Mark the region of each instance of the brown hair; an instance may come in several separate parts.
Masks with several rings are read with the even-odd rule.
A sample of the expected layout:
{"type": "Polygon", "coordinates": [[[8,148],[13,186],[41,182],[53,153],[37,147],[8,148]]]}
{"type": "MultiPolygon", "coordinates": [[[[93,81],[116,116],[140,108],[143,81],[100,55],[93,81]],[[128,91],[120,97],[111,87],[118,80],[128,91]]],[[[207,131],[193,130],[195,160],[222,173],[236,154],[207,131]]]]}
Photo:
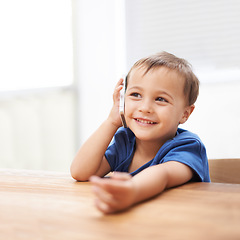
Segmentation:
{"type": "Polygon", "coordinates": [[[188,103],[189,106],[193,104],[194,104],[197,99],[199,92],[199,84],[200,84],[198,79],[195,75],[192,70],[192,66],[185,59],[179,58],[174,55],[167,52],[162,52],[154,55],[148,56],[150,57],[143,58],[136,62],[130,70],[127,76],[127,80],[132,70],[139,67],[145,67],[146,69],[145,74],[151,69],[157,68],[163,66],[176,71],[184,78],[185,82],[184,89],[184,93],[187,97],[188,103]]]}

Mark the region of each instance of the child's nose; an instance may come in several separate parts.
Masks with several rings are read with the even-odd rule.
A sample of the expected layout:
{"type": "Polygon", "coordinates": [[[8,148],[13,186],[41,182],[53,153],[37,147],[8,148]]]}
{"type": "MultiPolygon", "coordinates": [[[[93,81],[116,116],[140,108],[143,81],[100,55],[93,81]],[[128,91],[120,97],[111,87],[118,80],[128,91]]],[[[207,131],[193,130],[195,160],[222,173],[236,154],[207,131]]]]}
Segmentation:
{"type": "Polygon", "coordinates": [[[152,105],[151,101],[147,99],[143,99],[143,101],[141,101],[141,103],[139,107],[139,111],[142,112],[147,113],[151,113],[152,111],[152,105]]]}

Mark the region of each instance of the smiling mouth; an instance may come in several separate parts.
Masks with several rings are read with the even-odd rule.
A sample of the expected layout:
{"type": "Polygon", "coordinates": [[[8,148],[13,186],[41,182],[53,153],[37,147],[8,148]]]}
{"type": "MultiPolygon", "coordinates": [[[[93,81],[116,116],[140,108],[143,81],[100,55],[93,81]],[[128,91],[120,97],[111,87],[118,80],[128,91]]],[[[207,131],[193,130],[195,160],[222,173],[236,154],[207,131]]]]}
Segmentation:
{"type": "Polygon", "coordinates": [[[155,124],[157,123],[149,120],[139,119],[136,118],[135,120],[140,123],[145,124],[155,124]]]}

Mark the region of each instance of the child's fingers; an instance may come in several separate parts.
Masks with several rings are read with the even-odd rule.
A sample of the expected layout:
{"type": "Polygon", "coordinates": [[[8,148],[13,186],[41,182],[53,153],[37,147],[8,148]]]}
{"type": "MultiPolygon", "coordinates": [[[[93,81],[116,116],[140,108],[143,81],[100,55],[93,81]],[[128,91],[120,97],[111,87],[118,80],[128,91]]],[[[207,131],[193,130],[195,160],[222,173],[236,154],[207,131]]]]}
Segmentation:
{"type": "Polygon", "coordinates": [[[111,209],[110,208],[108,204],[107,206],[107,204],[103,202],[98,199],[96,199],[95,204],[97,208],[97,209],[106,214],[109,213],[111,213],[111,209]]]}
{"type": "MultiPolygon", "coordinates": [[[[114,180],[112,179],[107,179],[101,178],[94,176],[93,175],[90,179],[90,181],[93,185],[93,189],[94,193],[100,195],[98,196],[102,196],[104,193],[108,193],[109,195],[108,197],[114,192],[113,189],[116,188],[116,185],[114,180]]],[[[106,197],[107,199],[107,196],[106,197]]]]}
{"type": "Polygon", "coordinates": [[[99,186],[95,186],[97,185],[93,186],[93,190],[94,194],[98,197],[97,198],[106,203],[110,203],[114,200],[113,199],[112,195],[108,192],[104,190],[104,189],[99,186]]]}
{"type": "Polygon", "coordinates": [[[120,78],[117,83],[115,87],[115,91],[113,92],[118,92],[122,89],[123,85],[124,78],[123,80],[123,78],[120,78]]]}
{"type": "Polygon", "coordinates": [[[117,83],[115,87],[116,88],[122,85],[123,85],[123,83],[124,79],[122,78],[120,78],[117,83]]]}
{"type": "Polygon", "coordinates": [[[128,178],[128,179],[132,178],[125,174],[120,174],[116,174],[116,177],[120,177],[120,175],[121,175],[121,179],[107,178],[101,178],[94,176],[90,178],[91,183],[92,181],[93,186],[93,190],[95,195],[97,199],[95,203],[97,208],[101,211],[105,213],[111,213],[119,211],[128,207],[132,204],[134,199],[133,198],[132,192],[133,192],[131,180],[123,180],[124,177],[124,179],[128,178]]]}
{"type": "Polygon", "coordinates": [[[104,180],[108,180],[110,179],[102,179],[94,176],[90,178],[91,183],[92,181],[93,187],[92,189],[97,198],[104,202],[108,204],[111,204],[114,200],[114,198],[111,192],[111,188],[109,188],[109,185],[111,185],[111,183],[106,183],[106,181],[104,180]]]}
{"type": "Polygon", "coordinates": [[[90,177],[89,180],[90,182],[95,183],[100,182],[98,181],[102,179],[101,178],[97,176],[94,175],[90,177]]]}
{"type": "Polygon", "coordinates": [[[115,101],[119,100],[119,96],[121,95],[119,95],[122,88],[123,88],[123,84],[122,83],[123,79],[120,79],[117,84],[114,90],[113,96],[113,100],[115,101]]]}
{"type": "Polygon", "coordinates": [[[93,191],[97,197],[106,203],[113,205],[115,204],[115,200],[117,201],[118,198],[121,197],[124,192],[126,192],[126,187],[124,183],[124,181],[120,180],[110,179],[106,179],[97,177],[93,176],[95,177],[91,177],[90,180],[93,185],[93,191]]]}
{"type": "Polygon", "coordinates": [[[126,187],[127,182],[126,181],[129,180],[130,178],[124,174],[116,174],[116,177],[106,178],[101,178],[94,176],[90,178],[90,180],[94,185],[99,187],[103,189],[111,194],[120,194],[124,191],[126,191],[126,187]],[[121,175],[121,177],[119,176],[121,175]],[[124,181],[123,179],[124,177],[124,181]],[[119,178],[121,179],[118,179],[119,178]]]}
{"type": "Polygon", "coordinates": [[[105,213],[111,213],[115,211],[118,207],[119,204],[118,201],[114,198],[115,197],[100,187],[94,186],[93,189],[93,191],[96,197],[95,204],[97,208],[101,211],[105,213]]]}
{"type": "Polygon", "coordinates": [[[122,181],[131,179],[131,175],[129,173],[123,172],[114,172],[114,173],[111,178],[114,179],[118,180],[122,180],[122,181]]]}

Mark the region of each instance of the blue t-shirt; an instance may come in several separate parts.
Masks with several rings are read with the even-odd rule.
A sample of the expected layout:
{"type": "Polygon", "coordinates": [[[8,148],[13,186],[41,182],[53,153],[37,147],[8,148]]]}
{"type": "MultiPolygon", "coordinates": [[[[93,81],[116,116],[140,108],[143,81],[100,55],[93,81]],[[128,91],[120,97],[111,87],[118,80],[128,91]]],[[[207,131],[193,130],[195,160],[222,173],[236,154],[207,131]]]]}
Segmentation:
{"type": "MultiPolygon", "coordinates": [[[[178,128],[176,135],[173,139],[168,140],[159,150],[155,157],[135,171],[130,174],[135,175],[147,167],[159,164],[170,161],[175,161],[180,162],[188,166],[193,170],[194,174],[192,181],[210,182],[208,162],[206,151],[205,147],[198,136],[184,129],[178,128]]],[[[134,154],[135,146],[135,136],[132,131],[128,128],[119,128],[115,135],[113,140],[106,151],[105,156],[110,166],[112,171],[127,172],[131,163],[134,154]]]]}

